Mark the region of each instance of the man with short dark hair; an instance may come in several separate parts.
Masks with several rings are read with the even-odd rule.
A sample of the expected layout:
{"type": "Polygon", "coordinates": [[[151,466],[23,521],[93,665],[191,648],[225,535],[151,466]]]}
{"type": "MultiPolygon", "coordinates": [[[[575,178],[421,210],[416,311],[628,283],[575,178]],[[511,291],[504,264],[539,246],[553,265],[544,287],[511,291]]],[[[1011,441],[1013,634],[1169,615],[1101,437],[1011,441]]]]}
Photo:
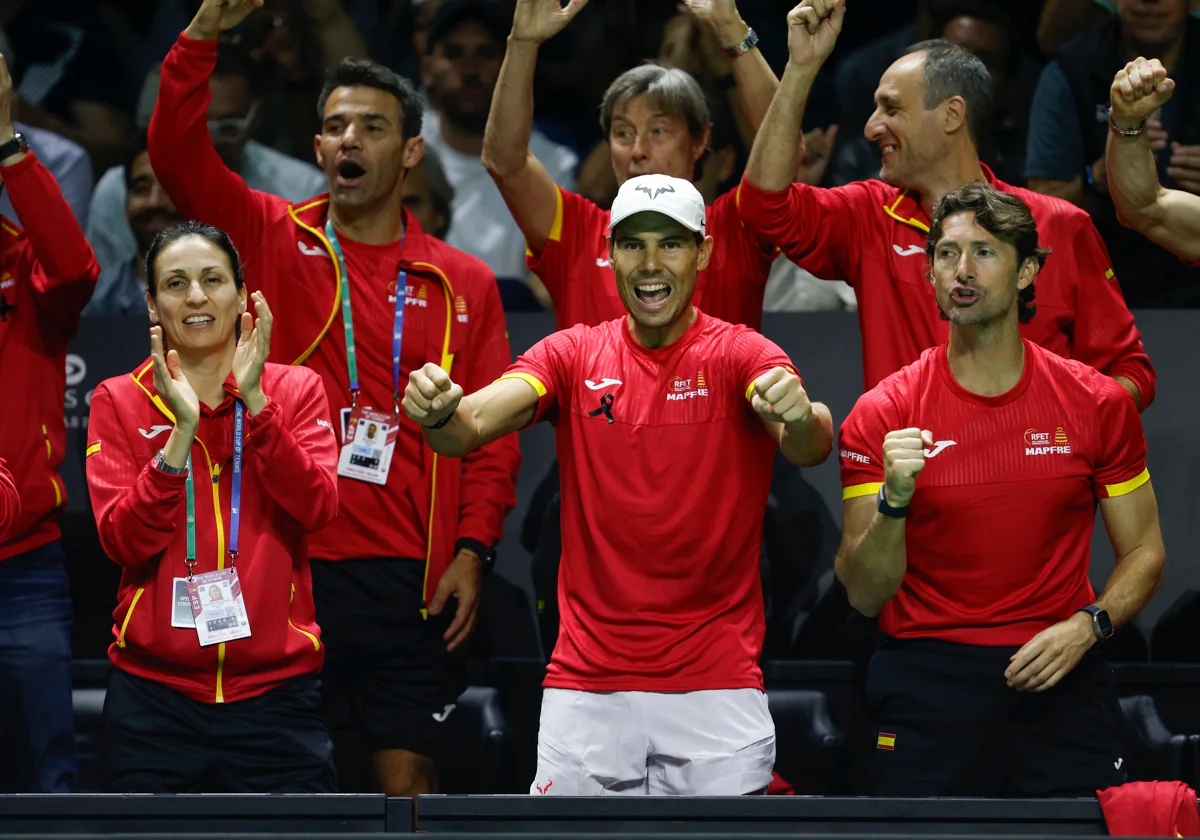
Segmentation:
{"type": "Polygon", "coordinates": [[[1124,781],[1119,713],[1109,667],[1092,648],[1137,615],[1161,583],[1165,556],[1139,415],[1120,385],[1081,362],[1062,358],[1021,336],[1021,325],[1045,317],[1033,287],[1047,259],[1033,214],[1020,197],[974,182],[942,196],[932,216],[925,249],[937,306],[949,322],[949,339],[861,396],[839,432],[843,489],[843,538],[834,565],[853,606],[866,616],[878,615],[885,641],[871,660],[865,690],[875,747],[870,792],[882,796],[1082,796],[1124,781]],[[1098,599],[1089,583],[1089,554],[1098,503],[1116,557],[1115,570],[1098,599]]]}
{"type": "Polygon", "coordinates": [[[805,0],[788,15],[789,64],[753,147],[739,193],[739,208],[745,223],[818,278],[847,280],[856,291],[863,347],[864,387],[868,389],[946,339],[947,332],[924,278],[924,241],[933,208],[941,196],[975,180],[1020,197],[1031,207],[1045,241],[1060,255],[1040,277],[1039,317],[1023,328],[1023,335],[1053,352],[1088,363],[1121,383],[1142,410],[1153,401],[1155,374],[1116,281],[1105,247],[1086,213],[1063,201],[1001,183],[978,158],[977,137],[991,105],[989,73],[981,61],[969,51],[942,41],[928,42],[893,63],[881,78],[875,96],[876,107],[864,135],[883,150],[880,180],[863,181],[828,190],[792,183],[804,107],[815,76],[835,45],[846,10],[845,0],[805,0]]]}
{"type": "Polygon", "coordinates": [[[137,253],[122,262],[101,268],[94,295],[82,312],[85,317],[148,316],[146,297],[147,283],[144,258],[155,237],[172,224],[183,221],[151,167],[145,135],[139,138],[123,170],[126,189],[124,216],[129,230],[137,244],[137,253]]]}
{"type": "Polygon", "coordinates": [[[315,604],[326,650],[324,681],[343,790],[368,788],[403,797],[437,790],[437,756],[465,679],[457,651],[475,626],[482,570],[491,566],[505,515],[515,502],[514,485],[521,455],[514,439],[497,442],[460,461],[442,459],[423,444],[418,426],[399,416],[399,398],[409,373],[433,358],[479,388],[501,375],[511,357],[494,277],[484,264],[426,234],[402,202],[405,175],[422,157],[420,96],[407,81],[371,61],[346,59],[330,70],[318,104],[322,124],[313,146],[330,192],[297,206],[251,189],[219,160],[205,124],[208,76],[215,62],[217,36],[249,15],[255,0],[206,0],[164,61],[159,98],[150,130],[149,149],[154,168],[182,214],[226,229],[243,256],[247,286],[267,294],[281,328],[272,339],[273,360],[311,366],[323,379],[341,446],[338,518],[310,539],[315,604]],[[361,768],[347,764],[346,734],[357,734],[370,758],[373,781],[357,783],[361,768]],[[383,445],[380,459],[355,455],[355,433],[374,422],[383,445]]]}
{"type": "Polygon", "coordinates": [[[609,252],[625,316],[594,327],[579,325],[556,333],[528,350],[499,380],[467,396],[442,367],[429,363],[410,378],[403,406],[434,450],[456,457],[541,419],[555,423],[562,474],[563,557],[559,579],[561,631],[547,670],[539,728],[537,772],[529,792],[544,795],[741,795],[765,791],[775,759],[775,735],[759,668],[764,626],[759,568],[762,528],[776,450],[798,467],[822,464],[832,444],[832,422],[827,406],[811,402],[792,364],[777,346],[752,330],[711,317],[694,306],[695,279],[711,258],[715,240],[706,230],[704,200],[690,180],[647,174],[624,182],[611,210],[609,252]]]}

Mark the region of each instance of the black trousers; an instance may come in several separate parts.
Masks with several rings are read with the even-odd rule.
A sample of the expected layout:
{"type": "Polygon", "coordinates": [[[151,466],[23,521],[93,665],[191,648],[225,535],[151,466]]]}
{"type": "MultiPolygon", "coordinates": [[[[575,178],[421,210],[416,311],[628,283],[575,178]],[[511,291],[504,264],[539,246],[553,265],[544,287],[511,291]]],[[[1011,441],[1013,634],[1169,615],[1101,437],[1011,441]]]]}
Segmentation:
{"type": "Polygon", "coordinates": [[[870,777],[870,793],[876,796],[907,797],[948,796],[997,797],[1090,796],[1097,790],[1125,782],[1120,737],[1121,716],[1108,663],[1092,650],[1057,686],[1040,693],[1018,692],[1007,687],[1003,674],[1017,648],[990,648],[923,639],[887,641],[872,657],[867,675],[866,698],[874,748],[870,777]]]}
{"type": "Polygon", "coordinates": [[[260,696],[231,703],[203,704],[156,682],[133,676],[118,669],[113,672],[105,699],[104,711],[103,770],[106,793],[334,793],[337,787],[330,738],[326,728],[317,678],[309,676],[292,679],[260,696]]]}

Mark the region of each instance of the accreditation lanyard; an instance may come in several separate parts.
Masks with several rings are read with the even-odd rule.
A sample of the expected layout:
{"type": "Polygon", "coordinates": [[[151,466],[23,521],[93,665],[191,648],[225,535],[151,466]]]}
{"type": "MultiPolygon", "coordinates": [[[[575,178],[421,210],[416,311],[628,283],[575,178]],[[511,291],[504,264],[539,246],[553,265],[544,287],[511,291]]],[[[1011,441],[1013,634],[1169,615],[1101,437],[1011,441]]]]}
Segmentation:
{"type": "MultiPolygon", "coordinates": [[[[238,539],[240,519],[240,496],[242,476],[244,428],[244,410],[242,401],[235,398],[234,430],[231,503],[228,551],[231,569],[238,555],[238,539]]],[[[196,563],[196,541],[194,487],[192,464],[190,453],[187,464],[186,493],[187,515],[187,528],[186,563],[191,579],[196,563]]]]}
{"type": "MultiPolygon", "coordinates": [[[[350,281],[343,253],[331,220],[326,219],[325,232],[338,260],[341,278],[342,313],[346,346],[350,394],[353,406],[357,406],[359,385],[350,291],[350,281]]],[[[401,267],[397,275],[393,329],[392,350],[394,411],[399,416],[399,404],[400,364],[407,278],[407,272],[401,267]]],[[[402,252],[407,229],[401,235],[400,248],[402,252]]]]}

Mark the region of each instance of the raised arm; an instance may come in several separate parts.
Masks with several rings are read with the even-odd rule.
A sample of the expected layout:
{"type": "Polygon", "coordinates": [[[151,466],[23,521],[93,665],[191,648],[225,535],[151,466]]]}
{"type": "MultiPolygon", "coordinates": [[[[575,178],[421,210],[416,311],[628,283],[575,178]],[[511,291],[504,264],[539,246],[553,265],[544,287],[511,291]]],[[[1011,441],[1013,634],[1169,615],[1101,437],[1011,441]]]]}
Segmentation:
{"type": "MultiPolygon", "coordinates": [[[[736,83],[736,98],[732,104],[744,117],[749,130],[748,145],[760,128],[779,84],[778,80],[758,48],[755,46],[740,54],[728,59],[730,71],[736,83]]],[[[734,0],[685,0],[688,9],[713,35],[723,52],[740,46],[748,36],[751,29],[741,17],[734,0]]]]}
{"type": "Polygon", "coordinates": [[[210,101],[209,79],[217,63],[217,40],[222,32],[240,23],[263,0],[205,0],[191,22],[163,61],[158,97],[148,131],[148,151],[152,167],[181,216],[212,224],[228,232],[239,249],[249,249],[260,241],[265,212],[271,204],[282,200],[253,191],[238,174],[228,170],[213,146],[207,127],[207,111],[210,101]]]}
{"type": "MultiPolygon", "coordinates": [[[[835,559],[835,575],[846,586],[850,605],[865,616],[875,616],[900,589],[906,570],[905,515],[886,515],[878,509],[877,494],[881,483],[867,483],[846,485],[843,492],[843,537],[835,559]]],[[[903,510],[907,508],[915,491],[917,478],[925,466],[924,447],[933,445],[931,432],[916,428],[889,431],[882,443],[883,475],[886,501],[889,507],[903,510]]]]}
{"type": "Polygon", "coordinates": [[[402,405],[408,417],[421,426],[425,440],[435,452],[448,457],[462,457],[488,443],[527,426],[534,418],[540,396],[531,378],[501,378],[465,398],[461,386],[453,382],[445,371],[437,365],[428,362],[422,369],[411,374],[402,405]]]}
{"type": "Polygon", "coordinates": [[[1175,86],[1158,59],[1137,58],[1118,72],[1111,86],[1110,97],[1112,123],[1120,130],[1140,131],[1136,136],[1120,136],[1110,131],[1107,141],[1106,166],[1110,194],[1122,224],[1138,231],[1154,242],[1188,262],[1200,261],[1200,196],[1180,190],[1165,189],[1160,184],[1155,160],[1144,124],[1171,99],[1175,86]]]}
{"type": "MultiPolygon", "coordinates": [[[[42,313],[73,331],[79,315],[92,293],[100,270],[92,249],[53,175],[46,169],[32,152],[18,151],[0,160],[0,177],[23,227],[35,260],[31,276],[32,286],[42,313]]],[[[15,134],[11,114],[13,83],[4,60],[0,55],[0,144],[11,140],[15,134]]]]}
{"type": "Polygon", "coordinates": [[[745,172],[746,181],[761,190],[778,192],[788,189],[794,180],[801,141],[804,109],[817,74],[834,47],[845,16],[845,0],[804,0],[787,16],[789,57],[785,71],[763,120],[749,157],[745,172]]]}
{"type": "Polygon", "coordinates": [[[558,197],[556,183],[529,149],[533,121],[533,87],[537,55],[540,45],[563,29],[589,0],[571,0],[564,8],[558,0],[518,0],[502,66],[497,80],[484,137],[482,161],[498,187],[530,250],[539,253],[549,238],[556,214],[558,197]]]}

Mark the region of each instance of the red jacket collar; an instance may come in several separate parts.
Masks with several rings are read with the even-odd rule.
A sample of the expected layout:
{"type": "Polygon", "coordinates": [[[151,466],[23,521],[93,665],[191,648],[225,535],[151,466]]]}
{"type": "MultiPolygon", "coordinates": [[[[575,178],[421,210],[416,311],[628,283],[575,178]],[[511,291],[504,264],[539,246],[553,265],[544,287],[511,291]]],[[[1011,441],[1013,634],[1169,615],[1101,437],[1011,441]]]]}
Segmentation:
{"type": "MultiPolygon", "coordinates": [[[[884,204],[883,208],[885,213],[900,222],[915,228],[927,234],[932,220],[919,199],[919,194],[908,188],[897,188],[897,194],[884,204]]],[[[980,167],[988,184],[998,189],[1002,189],[1006,186],[998,180],[988,166],[980,162],[980,167]]]]}
{"type": "MultiPolygon", "coordinates": [[[[152,358],[148,358],[129,375],[139,389],[155,406],[161,413],[173,422],[175,418],[166,403],[158,393],[154,385],[153,363],[152,358]]],[[[227,377],[222,386],[228,395],[234,398],[240,398],[241,394],[232,371],[227,377]]],[[[207,413],[211,414],[218,413],[201,404],[201,415],[207,413]]]]}

